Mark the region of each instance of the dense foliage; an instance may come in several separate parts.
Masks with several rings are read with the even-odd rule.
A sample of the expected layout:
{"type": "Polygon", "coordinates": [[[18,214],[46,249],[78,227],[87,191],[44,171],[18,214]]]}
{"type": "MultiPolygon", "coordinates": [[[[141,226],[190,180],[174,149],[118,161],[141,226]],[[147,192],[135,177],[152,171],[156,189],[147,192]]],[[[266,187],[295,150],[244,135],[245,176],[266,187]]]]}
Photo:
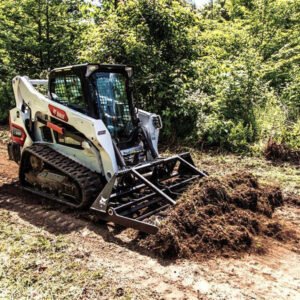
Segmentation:
{"type": "Polygon", "coordinates": [[[111,62],[131,64],[135,66],[135,96],[138,106],[161,114],[164,122],[164,137],[172,141],[179,138],[195,145],[220,147],[235,151],[259,150],[270,137],[293,147],[300,147],[300,1],[294,0],[220,0],[198,11],[183,0],[136,0],[112,1],[104,0],[98,5],[93,1],[66,0],[62,1],[48,0],[22,0],[17,7],[14,0],[1,1],[0,6],[0,118],[4,117],[12,99],[10,81],[13,75],[20,73],[32,76],[38,76],[50,67],[64,65],[75,62],[111,62]]]}
{"type": "Polygon", "coordinates": [[[0,120],[7,118],[7,111],[14,101],[12,92],[11,81],[15,75],[26,75],[30,77],[44,77],[47,73],[48,68],[77,62],[77,55],[79,52],[79,43],[80,35],[86,25],[81,21],[85,18],[79,9],[82,1],[76,0],[65,1],[57,0],[0,0],[0,101],[1,105],[0,112],[0,120]]]}

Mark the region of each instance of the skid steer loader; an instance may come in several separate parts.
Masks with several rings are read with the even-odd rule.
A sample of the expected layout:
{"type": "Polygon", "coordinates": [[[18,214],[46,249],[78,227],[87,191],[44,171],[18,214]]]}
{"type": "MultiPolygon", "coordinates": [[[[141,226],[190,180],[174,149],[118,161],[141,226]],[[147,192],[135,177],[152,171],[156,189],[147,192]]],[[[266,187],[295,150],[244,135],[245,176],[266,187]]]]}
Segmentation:
{"type": "Polygon", "coordinates": [[[97,212],[103,220],[130,227],[149,233],[156,233],[158,229],[155,221],[164,210],[176,203],[176,199],[193,180],[207,175],[195,167],[189,152],[165,158],[159,156],[158,149],[159,131],[163,126],[159,115],[138,109],[134,106],[132,94],[132,67],[124,65],[83,64],[54,69],[49,73],[48,80],[31,80],[27,77],[16,76],[13,80],[13,89],[17,106],[10,111],[10,121],[11,141],[8,146],[9,158],[19,163],[19,177],[21,186],[26,190],[43,197],[77,208],[90,209],[97,212]],[[44,87],[45,93],[39,92],[44,87]]]}

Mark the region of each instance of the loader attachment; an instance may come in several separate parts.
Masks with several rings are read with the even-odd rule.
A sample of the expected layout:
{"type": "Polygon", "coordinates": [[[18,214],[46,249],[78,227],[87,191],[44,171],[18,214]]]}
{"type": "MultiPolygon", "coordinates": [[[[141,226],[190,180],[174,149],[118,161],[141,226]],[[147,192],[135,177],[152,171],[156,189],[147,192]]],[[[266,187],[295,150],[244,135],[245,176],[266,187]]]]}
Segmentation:
{"type": "Polygon", "coordinates": [[[154,161],[134,166],[123,170],[116,173],[106,185],[92,205],[91,209],[98,212],[106,221],[111,221],[122,226],[134,228],[140,231],[152,234],[156,233],[158,229],[157,225],[163,217],[164,212],[167,208],[176,204],[176,199],[182,194],[189,184],[193,182],[195,179],[207,176],[205,173],[196,168],[189,153],[185,153],[167,158],[159,158],[154,161]]]}

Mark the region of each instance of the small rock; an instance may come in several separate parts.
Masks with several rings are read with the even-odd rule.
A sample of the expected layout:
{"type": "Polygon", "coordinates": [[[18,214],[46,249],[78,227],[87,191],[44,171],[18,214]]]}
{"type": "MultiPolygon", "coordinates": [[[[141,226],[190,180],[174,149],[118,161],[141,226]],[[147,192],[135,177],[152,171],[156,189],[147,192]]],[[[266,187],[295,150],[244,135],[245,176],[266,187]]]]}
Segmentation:
{"type": "Polygon", "coordinates": [[[117,288],[116,292],[116,296],[120,297],[124,295],[124,289],[120,287],[121,288],[117,288]]]}

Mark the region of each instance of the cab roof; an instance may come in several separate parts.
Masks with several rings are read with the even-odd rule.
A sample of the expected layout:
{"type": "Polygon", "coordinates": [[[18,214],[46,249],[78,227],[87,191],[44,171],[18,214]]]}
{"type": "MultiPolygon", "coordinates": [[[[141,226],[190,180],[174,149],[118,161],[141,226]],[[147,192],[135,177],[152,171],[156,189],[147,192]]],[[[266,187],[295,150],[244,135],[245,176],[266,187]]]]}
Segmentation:
{"type": "Polygon", "coordinates": [[[126,68],[132,68],[132,66],[121,64],[109,64],[89,63],[85,63],[83,64],[71,65],[52,69],[49,74],[54,73],[62,72],[75,71],[75,72],[82,71],[87,74],[85,75],[88,77],[90,73],[97,69],[107,71],[111,70],[118,71],[125,71],[126,68]],[[87,71],[91,70],[90,71],[90,72],[87,71]]]}

